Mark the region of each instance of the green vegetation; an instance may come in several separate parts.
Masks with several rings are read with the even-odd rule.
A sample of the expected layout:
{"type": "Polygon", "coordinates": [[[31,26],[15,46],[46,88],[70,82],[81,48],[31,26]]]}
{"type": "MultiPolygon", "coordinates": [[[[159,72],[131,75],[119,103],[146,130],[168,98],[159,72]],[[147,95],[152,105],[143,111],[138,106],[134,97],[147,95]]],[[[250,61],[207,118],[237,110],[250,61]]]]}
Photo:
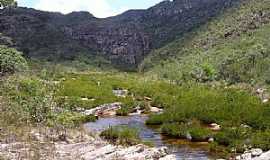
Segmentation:
{"type": "MultiPolygon", "coordinates": [[[[215,142],[211,144],[215,151],[229,152],[233,151],[242,152],[250,147],[262,148],[264,150],[270,150],[270,104],[262,102],[248,90],[238,89],[232,84],[245,83],[249,86],[264,84],[267,88],[270,83],[270,59],[269,55],[270,49],[269,41],[270,27],[270,3],[266,0],[248,0],[236,9],[232,9],[227,13],[215,19],[204,26],[160,49],[154,51],[140,66],[140,71],[149,71],[143,75],[128,73],[120,73],[116,71],[105,72],[111,65],[106,60],[82,54],[68,62],[57,63],[33,60],[26,61],[19,51],[0,45],[0,129],[11,126],[21,127],[27,125],[33,126],[38,125],[69,128],[77,127],[83,123],[97,120],[93,115],[85,116],[77,110],[90,109],[106,103],[122,102],[123,106],[116,114],[125,117],[137,107],[148,111],[151,106],[163,108],[164,112],[160,114],[151,114],[146,123],[150,125],[159,125],[162,133],[175,138],[185,138],[190,135],[193,141],[206,141],[213,137],[215,142]],[[124,97],[117,97],[112,91],[116,89],[126,89],[129,93],[124,97]],[[222,126],[220,131],[213,131],[207,126],[212,123],[216,123],[222,126]]],[[[130,145],[141,143],[138,130],[121,126],[110,128],[101,133],[102,137],[115,144],[130,145]]]]}
{"type": "Polygon", "coordinates": [[[26,60],[22,57],[22,53],[18,52],[16,49],[5,47],[7,46],[0,46],[0,76],[2,76],[8,74],[12,74],[16,72],[22,71],[26,71],[28,66],[26,60]]]}
{"type": "Polygon", "coordinates": [[[0,0],[0,7],[5,7],[3,8],[7,7],[12,6],[17,6],[17,2],[13,0],[0,0]]]}
{"type": "Polygon", "coordinates": [[[110,128],[106,130],[101,133],[101,137],[102,137],[114,144],[122,145],[126,146],[133,145],[140,143],[141,143],[140,137],[139,136],[139,132],[138,130],[134,128],[130,128],[123,126],[118,126],[114,127],[110,127],[110,128]]]}
{"type": "MultiPolygon", "coordinates": [[[[161,128],[163,133],[174,137],[185,138],[188,132],[193,137],[195,141],[205,141],[212,134],[218,144],[227,146],[230,148],[234,148],[238,151],[245,150],[244,146],[258,146],[258,141],[263,141],[267,144],[262,143],[266,147],[269,143],[267,136],[262,136],[258,139],[254,138],[254,143],[252,142],[247,143],[246,141],[255,137],[262,131],[267,135],[267,131],[270,127],[270,120],[268,117],[270,109],[269,104],[262,104],[259,99],[247,93],[247,92],[235,89],[215,89],[206,87],[192,86],[188,88],[180,87],[176,95],[174,93],[175,101],[171,104],[171,107],[167,108],[163,114],[150,116],[150,118],[147,122],[147,124],[156,125],[162,124],[161,128]],[[204,124],[216,123],[221,125],[223,129],[219,133],[212,132],[199,125],[186,125],[194,121],[194,119],[204,124]],[[247,125],[251,128],[243,128],[242,125],[247,125]]],[[[261,147],[265,149],[270,149],[270,148],[261,147]]]]}
{"type": "Polygon", "coordinates": [[[269,1],[265,0],[247,0],[238,7],[230,9],[223,14],[211,21],[207,24],[186,34],[185,36],[169,44],[162,48],[156,50],[141,64],[140,71],[148,71],[148,74],[155,74],[161,78],[167,78],[181,84],[186,81],[209,82],[214,80],[221,81],[225,81],[228,83],[236,83],[243,82],[253,84],[267,84],[269,81],[269,61],[270,59],[268,55],[270,49],[268,36],[270,32],[269,19],[269,1]]]}

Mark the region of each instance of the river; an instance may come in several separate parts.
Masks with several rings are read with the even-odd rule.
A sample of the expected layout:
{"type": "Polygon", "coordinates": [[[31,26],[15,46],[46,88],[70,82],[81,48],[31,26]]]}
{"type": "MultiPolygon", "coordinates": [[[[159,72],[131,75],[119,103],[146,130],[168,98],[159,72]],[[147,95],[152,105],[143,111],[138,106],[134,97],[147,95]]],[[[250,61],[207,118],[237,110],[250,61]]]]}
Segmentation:
{"type": "Polygon", "coordinates": [[[149,141],[153,143],[155,147],[165,146],[168,147],[171,153],[176,155],[177,159],[182,160],[182,159],[189,160],[206,160],[214,158],[210,154],[208,150],[208,144],[204,143],[193,143],[183,140],[178,139],[174,139],[164,136],[160,134],[157,128],[153,127],[146,126],[145,123],[148,117],[143,115],[137,115],[139,116],[117,117],[106,117],[100,118],[96,122],[92,122],[85,124],[85,126],[89,131],[99,133],[106,129],[110,126],[125,125],[130,127],[134,127],[139,129],[142,140],[149,141]]]}

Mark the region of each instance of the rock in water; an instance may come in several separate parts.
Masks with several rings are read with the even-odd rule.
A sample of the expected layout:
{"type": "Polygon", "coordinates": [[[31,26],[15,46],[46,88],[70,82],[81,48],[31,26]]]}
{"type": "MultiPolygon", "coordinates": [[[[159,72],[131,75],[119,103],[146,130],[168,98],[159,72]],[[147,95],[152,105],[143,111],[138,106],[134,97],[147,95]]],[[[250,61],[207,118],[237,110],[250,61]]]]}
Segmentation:
{"type": "Polygon", "coordinates": [[[94,116],[103,115],[113,115],[111,114],[115,115],[117,110],[121,109],[121,107],[122,103],[121,103],[115,102],[117,103],[113,103],[101,105],[95,108],[89,110],[85,110],[83,113],[83,114],[88,115],[96,115],[94,116]]]}

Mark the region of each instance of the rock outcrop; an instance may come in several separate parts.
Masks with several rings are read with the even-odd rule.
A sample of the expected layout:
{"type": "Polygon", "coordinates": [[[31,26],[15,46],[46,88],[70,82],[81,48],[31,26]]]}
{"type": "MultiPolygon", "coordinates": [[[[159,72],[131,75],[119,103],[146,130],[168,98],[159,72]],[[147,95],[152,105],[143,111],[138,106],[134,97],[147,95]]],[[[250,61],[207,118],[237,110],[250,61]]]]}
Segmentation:
{"type": "Polygon", "coordinates": [[[156,148],[151,148],[144,145],[138,145],[129,147],[117,146],[112,145],[105,142],[98,138],[94,138],[78,132],[75,132],[80,136],[73,137],[67,136],[63,142],[62,138],[55,139],[55,137],[60,137],[55,135],[50,139],[55,141],[48,141],[49,138],[41,133],[31,132],[33,138],[31,142],[24,142],[0,143],[0,157],[3,158],[15,160],[20,159],[29,160],[33,159],[48,160],[106,160],[137,160],[141,159],[146,160],[176,160],[175,156],[169,155],[166,147],[156,148]]]}
{"type": "Polygon", "coordinates": [[[0,39],[0,44],[5,44],[15,46],[27,56],[32,57],[40,57],[52,60],[56,58],[67,59],[73,59],[78,53],[83,52],[93,55],[103,56],[117,65],[125,66],[125,69],[134,67],[139,64],[142,59],[154,48],[157,48],[173,40],[177,37],[208,21],[211,18],[216,16],[225,9],[242,0],[174,0],[172,1],[166,0],[146,10],[131,10],[117,16],[101,19],[99,19],[87,12],[75,12],[65,15],[58,13],[45,12],[27,8],[7,8],[0,11],[0,39]]]}

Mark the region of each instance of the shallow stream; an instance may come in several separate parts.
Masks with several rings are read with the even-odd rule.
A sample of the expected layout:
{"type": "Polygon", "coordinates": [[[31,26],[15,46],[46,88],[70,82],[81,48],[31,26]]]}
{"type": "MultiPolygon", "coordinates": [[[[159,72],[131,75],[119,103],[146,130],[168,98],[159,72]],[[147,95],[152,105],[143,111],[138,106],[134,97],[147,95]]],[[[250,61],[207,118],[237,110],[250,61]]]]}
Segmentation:
{"type": "Polygon", "coordinates": [[[99,133],[111,126],[126,125],[126,126],[138,128],[140,132],[140,136],[143,140],[152,142],[155,146],[155,147],[166,146],[168,147],[171,152],[171,153],[176,155],[177,159],[182,160],[182,159],[189,160],[206,160],[214,158],[212,157],[208,151],[208,144],[204,143],[192,143],[184,140],[174,139],[164,136],[160,134],[158,129],[154,127],[150,127],[145,125],[145,121],[147,120],[147,116],[139,115],[138,116],[120,117],[108,117],[100,118],[95,122],[88,123],[84,126],[88,129],[93,132],[99,133]]]}

